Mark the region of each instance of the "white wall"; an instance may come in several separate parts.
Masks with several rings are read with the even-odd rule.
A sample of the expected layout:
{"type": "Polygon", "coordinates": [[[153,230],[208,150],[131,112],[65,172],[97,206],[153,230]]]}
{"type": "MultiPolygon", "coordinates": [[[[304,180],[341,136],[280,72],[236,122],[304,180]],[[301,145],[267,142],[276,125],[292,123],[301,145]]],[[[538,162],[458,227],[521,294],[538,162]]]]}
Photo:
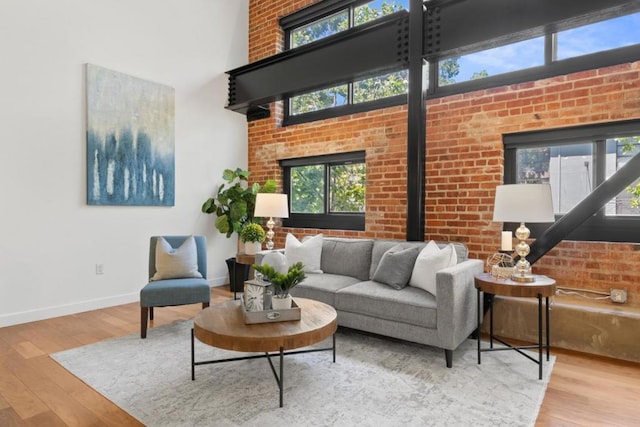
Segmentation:
{"type": "Polygon", "coordinates": [[[139,300],[139,289],[146,283],[149,236],[156,234],[206,234],[208,241],[209,278],[213,285],[226,282],[225,259],[235,254],[236,241],[219,234],[214,227],[214,216],[200,213],[200,206],[221,182],[223,168],[247,167],[247,136],[245,116],[225,110],[228,80],[225,71],[247,63],[248,0],[1,0],[0,5],[0,163],[1,206],[0,237],[0,326],[4,326],[139,300]],[[85,64],[90,63],[176,88],[175,117],[176,198],[175,207],[103,207],[86,205],[85,64]],[[104,264],[104,275],[96,275],[96,264],[104,264]]]}

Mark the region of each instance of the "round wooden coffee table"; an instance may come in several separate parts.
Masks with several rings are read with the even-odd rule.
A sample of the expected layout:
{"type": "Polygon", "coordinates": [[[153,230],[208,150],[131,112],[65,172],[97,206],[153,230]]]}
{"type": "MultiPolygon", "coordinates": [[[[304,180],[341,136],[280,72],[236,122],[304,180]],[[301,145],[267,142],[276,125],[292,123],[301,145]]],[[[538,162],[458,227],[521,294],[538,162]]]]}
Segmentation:
{"type": "Polygon", "coordinates": [[[283,391],[284,355],[332,350],[335,363],[335,333],[337,329],[337,314],[333,307],[318,301],[295,297],[295,301],[302,311],[300,320],[250,324],[245,324],[240,300],[232,300],[217,304],[213,304],[196,315],[191,335],[191,352],[192,380],[195,380],[195,366],[208,364],[259,358],[267,358],[280,389],[280,407],[283,407],[283,391]],[[260,352],[265,354],[195,362],[194,337],[206,344],[223,349],[242,352],[260,352]],[[313,345],[331,336],[333,337],[332,347],[325,348],[291,351],[290,350],[313,345]],[[279,375],[277,372],[271,358],[280,355],[279,375]]]}

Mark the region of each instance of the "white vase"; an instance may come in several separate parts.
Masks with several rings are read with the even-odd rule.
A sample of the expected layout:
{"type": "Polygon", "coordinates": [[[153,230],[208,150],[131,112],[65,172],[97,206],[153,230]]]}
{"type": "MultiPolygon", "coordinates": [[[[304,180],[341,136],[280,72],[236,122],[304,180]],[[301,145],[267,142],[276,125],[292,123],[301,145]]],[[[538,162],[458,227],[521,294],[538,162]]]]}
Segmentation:
{"type": "Polygon", "coordinates": [[[272,307],[272,309],[277,310],[290,309],[292,305],[292,299],[290,295],[287,295],[287,296],[283,298],[279,295],[272,297],[271,303],[272,307]]]}
{"type": "Polygon", "coordinates": [[[245,247],[245,254],[250,255],[254,255],[259,251],[262,249],[262,243],[260,242],[246,242],[244,243],[245,247]]]}

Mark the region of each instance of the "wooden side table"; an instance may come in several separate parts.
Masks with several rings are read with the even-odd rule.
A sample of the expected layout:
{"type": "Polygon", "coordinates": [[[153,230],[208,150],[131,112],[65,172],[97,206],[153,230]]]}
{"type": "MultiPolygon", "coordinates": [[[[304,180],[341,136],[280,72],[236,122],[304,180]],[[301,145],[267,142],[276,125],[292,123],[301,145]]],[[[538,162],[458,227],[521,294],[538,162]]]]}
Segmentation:
{"type": "Polygon", "coordinates": [[[542,379],[543,367],[543,332],[542,309],[542,298],[545,297],[545,307],[546,325],[545,336],[546,358],[549,362],[549,297],[554,295],[556,291],[556,281],[546,276],[536,275],[534,282],[526,283],[512,281],[511,279],[498,279],[487,273],[483,273],[475,276],[475,284],[477,291],[478,317],[478,335],[477,339],[478,357],[478,364],[481,364],[481,352],[508,350],[514,350],[531,360],[539,365],[539,379],[542,379]],[[515,346],[495,337],[493,331],[493,300],[495,295],[515,297],[536,297],[538,301],[538,345],[515,346]],[[489,304],[490,326],[489,330],[490,348],[481,348],[481,328],[483,320],[482,305],[482,292],[487,293],[489,304]],[[521,349],[537,348],[539,355],[538,361],[521,349]],[[494,348],[494,340],[507,347],[494,348]]]}

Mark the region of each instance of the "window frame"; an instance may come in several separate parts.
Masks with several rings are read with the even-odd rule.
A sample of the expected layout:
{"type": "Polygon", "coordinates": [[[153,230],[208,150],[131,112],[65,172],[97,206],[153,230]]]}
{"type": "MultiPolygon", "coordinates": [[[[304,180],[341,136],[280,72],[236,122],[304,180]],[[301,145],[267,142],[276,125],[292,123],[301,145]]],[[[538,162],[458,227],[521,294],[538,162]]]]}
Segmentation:
{"type": "MultiPolygon", "coordinates": [[[[640,60],[640,44],[622,47],[559,60],[554,59],[555,38],[557,33],[567,28],[550,28],[542,34],[545,38],[544,65],[508,72],[474,80],[469,80],[443,86],[438,85],[439,68],[437,63],[453,56],[461,56],[496,47],[495,40],[458,50],[455,55],[424,55],[430,69],[425,74],[428,81],[424,95],[426,100],[436,99],[453,95],[553,77],[588,70],[596,69],[640,60]]],[[[284,112],[282,125],[286,126],[326,119],[407,104],[408,95],[400,95],[360,104],[350,104],[292,116],[290,114],[289,98],[283,98],[283,108],[284,112]]],[[[279,23],[285,35],[285,50],[290,50],[290,31],[345,9],[352,9],[361,4],[366,3],[370,0],[325,0],[311,5],[301,10],[280,18],[279,23]]],[[[527,38],[521,34],[515,34],[503,40],[502,46],[521,41],[527,38]]],[[[637,13],[640,9],[632,8],[622,15],[614,14],[602,20],[612,19],[629,14],[637,13]]],[[[350,21],[354,13],[350,12],[350,21]]]]}
{"type": "Polygon", "coordinates": [[[365,212],[349,213],[335,213],[329,212],[329,170],[331,166],[355,163],[366,163],[366,150],[352,152],[297,158],[278,160],[283,173],[283,191],[288,197],[291,205],[291,168],[300,166],[323,165],[325,169],[325,184],[324,188],[325,196],[325,214],[308,214],[294,213],[289,208],[289,218],[283,219],[283,227],[292,228],[338,229],[342,230],[365,231],[365,212]]]}
{"type": "MultiPolygon", "coordinates": [[[[305,94],[297,94],[283,98],[283,126],[287,126],[349,115],[379,109],[387,108],[406,104],[408,99],[408,93],[360,103],[353,103],[353,90],[355,81],[343,83],[347,85],[347,103],[343,105],[305,113],[291,115],[291,97],[305,94]]],[[[291,50],[291,32],[301,27],[323,19],[344,10],[348,11],[348,29],[354,28],[353,21],[355,8],[372,0],[325,0],[293,14],[280,18],[279,23],[284,33],[285,50],[291,50]]],[[[374,78],[378,75],[372,75],[365,78],[374,78]]],[[[382,72],[380,75],[386,74],[390,71],[382,72]]]]}
{"type": "MultiPolygon", "coordinates": [[[[606,138],[634,136],[640,135],[640,119],[617,122],[613,122],[581,126],[503,135],[504,153],[504,184],[512,184],[517,182],[517,159],[516,152],[518,148],[550,147],[590,142],[594,145],[593,155],[594,159],[592,175],[594,182],[593,190],[606,180],[606,138]]],[[[633,242],[640,243],[640,216],[618,215],[606,215],[604,205],[591,217],[567,236],[565,240],[588,241],[621,242],[633,242]]],[[[531,231],[532,236],[538,237],[553,224],[526,224],[531,231]]],[[[515,230],[519,225],[515,223],[504,223],[503,230],[515,230]]],[[[555,214],[557,222],[563,215],[555,214]]]]}

